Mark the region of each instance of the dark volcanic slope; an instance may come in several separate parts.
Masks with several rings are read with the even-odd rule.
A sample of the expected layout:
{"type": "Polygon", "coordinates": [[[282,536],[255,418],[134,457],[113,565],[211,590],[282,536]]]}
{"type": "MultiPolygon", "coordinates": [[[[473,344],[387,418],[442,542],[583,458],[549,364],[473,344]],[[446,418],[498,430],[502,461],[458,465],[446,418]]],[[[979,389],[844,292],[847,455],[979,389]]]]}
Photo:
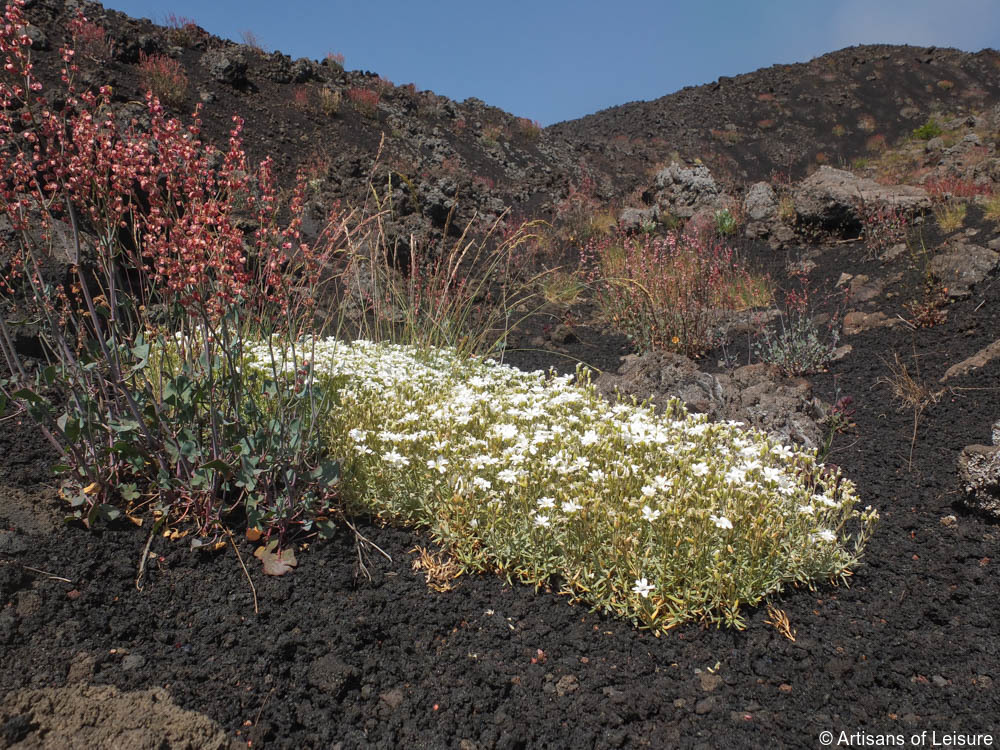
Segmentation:
{"type": "Polygon", "coordinates": [[[1000,94],[1000,53],[990,49],[973,54],[951,49],[877,45],[846,48],[801,64],[775,66],[698,87],[690,87],[650,102],[630,103],[549,127],[546,132],[584,154],[589,164],[612,173],[640,175],[675,152],[686,158],[700,157],[716,172],[738,181],[770,178],[772,170],[800,177],[812,164],[842,164],[911,132],[935,112],[954,114],[987,108],[1000,94]]]}

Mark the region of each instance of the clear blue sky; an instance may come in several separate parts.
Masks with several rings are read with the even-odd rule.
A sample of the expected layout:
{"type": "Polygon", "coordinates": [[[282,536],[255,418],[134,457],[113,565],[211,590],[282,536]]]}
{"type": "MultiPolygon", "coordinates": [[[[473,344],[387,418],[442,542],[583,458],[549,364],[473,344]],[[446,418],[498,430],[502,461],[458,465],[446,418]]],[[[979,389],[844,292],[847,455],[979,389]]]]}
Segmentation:
{"type": "Polygon", "coordinates": [[[549,124],[631,101],[654,99],[687,86],[710,82],[722,75],[736,75],[778,63],[802,62],[836,49],[861,43],[901,43],[955,47],[968,51],[1000,47],[1000,0],[620,0],[616,2],[548,0],[271,0],[108,0],[104,6],[162,23],[167,12],[189,18],[213,34],[239,41],[244,30],[252,31],[266,49],[320,60],[329,52],[343,53],[348,70],[372,70],[398,84],[411,83],[457,100],[474,96],[514,114],[549,124]]]}

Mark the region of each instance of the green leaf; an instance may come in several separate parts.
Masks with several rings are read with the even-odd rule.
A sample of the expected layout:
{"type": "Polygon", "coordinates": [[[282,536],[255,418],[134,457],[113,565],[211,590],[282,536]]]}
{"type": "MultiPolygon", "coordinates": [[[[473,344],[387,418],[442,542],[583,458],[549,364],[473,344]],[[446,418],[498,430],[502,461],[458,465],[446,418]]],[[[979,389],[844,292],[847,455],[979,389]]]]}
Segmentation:
{"type": "Polygon", "coordinates": [[[119,490],[121,497],[128,502],[136,499],[141,496],[135,483],[128,483],[121,486],[119,490]]]}
{"type": "Polygon", "coordinates": [[[36,392],[26,388],[22,388],[12,394],[15,398],[26,401],[33,405],[48,405],[48,400],[36,392]]]}

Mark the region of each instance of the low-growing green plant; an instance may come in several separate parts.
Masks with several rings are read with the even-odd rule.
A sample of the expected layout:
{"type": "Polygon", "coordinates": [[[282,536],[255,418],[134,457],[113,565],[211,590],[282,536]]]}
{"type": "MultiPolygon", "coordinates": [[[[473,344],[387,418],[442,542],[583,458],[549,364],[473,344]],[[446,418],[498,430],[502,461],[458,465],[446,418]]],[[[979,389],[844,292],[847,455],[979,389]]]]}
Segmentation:
{"type": "Polygon", "coordinates": [[[559,270],[555,270],[541,277],[540,282],[543,300],[551,304],[570,306],[575,305],[581,298],[586,289],[586,284],[579,273],[559,270]]]}
{"type": "Polygon", "coordinates": [[[913,130],[913,136],[918,139],[926,141],[941,135],[943,130],[937,121],[933,119],[928,119],[924,124],[913,130]]]}
{"type": "Polygon", "coordinates": [[[989,196],[983,203],[984,218],[991,221],[1000,222],[1000,193],[989,196]]]}
{"type": "MultiPolygon", "coordinates": [[[[344,446],[345,503],[391,521],[424,525],[467,571],[494,570],[511,580],[552,585],[572,598],[659,632],[689,620],[744,626],[743,605],[754,605],[789,582],[809,584],[849,576],[877,522],[875,510],[857,511],[854,486],[835,469],[823,469],[812,454],[789,448],[759,432],[686,414],[679,400],[666,404],[660,417],[649,404],[610,403],[598,395],[585,376],[548,377],[457,355],[453,351],[327,340],[316,343],[310,363],[322,388],[336,389],[339,406],[323,424],[330,446],[344,446]]],[[[270,352],[259,349],[265,367],[270,352]]]]}
{"type": "Polygon", "coordinates": [[[342,93],[338,90],[324,86],[318,89],[319,106],[322,113],[327,116],[333,116],[339,113],[342,102],[342,93]]]}
{"type": "Polygon", "coordinates": [[[303,244],[299,236],[306,191],[300,182],[287,205],[280,204],[269,160],[253,171],[243,154],[238,117],[230,135],[230,151],[221,154],[198,140],[199,120],[188,127],[166,116],[157,98],[148,93],[149,130],[121,132],[110,112],[110,90],[75,92],[71,51],[64,51],[68,90],[58,115],[35,92],[20,4],[9,4],[0,33],[9,62],[0,78],[0,131],[10,134],[9,147],[0,152],[0,208],[14,231],[4,237],[6,315],[0,317],[0,346],[11,374],[0,389],[10,406],[32,417],[60,455],[61,490],[75,516],[87,522],[145,509],[161,523],[193,522],[200,533],[219,532],[225,513],[233,511],[280,542],[295,528],[311,525],[336,497],[336,465],[324,454],[314,418],[326,403],[308,367],[293,367],[292,381],[274,367],[249,373],[242,365],[249,341],[278,334],[291,346],[295,363],[302,334],[315,332],[312,310],[322,267],[344,229],[338,218],[318,248],[303,244]],[[21,355],[17,348],[18,326],[30,320],[42,352],[41,363],[21,355]],[[233,215],[238,204],[250,211],[257,227],[247,238],[233,215]],[[66,275],[53,274],[62,257],[66,275]]]}
{"type": "Polygon", "coordinates": [[[722,332],[720,325],[726,313],[759,306],[770,301],[769,285],[765,279],[750,273],[733,248],[712,237],[672,232],[663,237],[623,233],[588,244],[580,254],[596,299],[607,321],[630,338],[640,350],[671,350],[695,357],[720,344],[722,332]]]}
{"type": "Polygon", "coordinates": [[[809,280],[804,274],[800,274],[797,282],[799,288],[786,290],[784,294],[784,307],[777,329],[765,328],[760,340],[755,343],[754,350],[761,361],[775,365],[786,375],[795,376],[821,371],[832,359],[839,340],[838,317],[835,313],[826,325],[816,323],[811,297],[809,280]]]}
{"type": "Polygon", "coordinates": [[[950,233],[957,231],[963,227],[967,212],[967,205],[964,203],[950,201],[937,205],[933,210],[935,218],[939,227],[943,232],[950,233]]]}
{"type": "Polygon", "coordinates": [[[736,218],[729,209],[723,209],[715,212],[714,217],[716,234],[722,237],[726,237],[735,234],[738,228],[738,223],[736,218]]]}

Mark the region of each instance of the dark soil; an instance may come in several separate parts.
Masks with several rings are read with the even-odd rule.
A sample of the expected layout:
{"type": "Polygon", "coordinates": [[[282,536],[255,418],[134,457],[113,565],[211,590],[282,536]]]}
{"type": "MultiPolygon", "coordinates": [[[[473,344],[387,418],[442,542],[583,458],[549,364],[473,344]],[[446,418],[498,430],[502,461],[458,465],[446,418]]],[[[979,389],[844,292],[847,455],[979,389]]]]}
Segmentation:
{"type": "MultiPolygon", "coordinates": [[[[0,747],[138,747],[397,748],[815,747],[822,731],[910,736],[922,732],[990,733],[997,745],[1000,697],[1000,584],[997,525],[958,509],[957,455],[966,444],[989,442],[991,425],[1000,415],[1000,360],[939,385],[943,371],[997,339],[1000,285],[994,277],[948,308],[946,322],[930,328],[879,327],[848,338],[852,352],[809,380],[825,402],[850,394],[857,408],[853,430],[837,436],[829,460],[840,465],[883,520],[849,586],[791,590],[774,599],[796,633],[792,641],[771,624],[766,609],[748,611],[746,631],[680,627],[659,639],[542,590],[507,585],[493,576],[461,577],[450,592],[433,592],[412,562],[428,541],[419,531],[382,527],[357,519],[359,532],[392,559],[357,544],[350,530],[300,552],[298,569],[280,579],[264,576],[245,540],[213,552],[191,550],[187,539],[154,538],[147,557],[148,530],[125,524],[90,531],[61,523],[63,509],[49,470],[55,456],[30,425],[5,421],[0,442],[0,747]],[[939,398],[915,415],[894,403],[884,379],[895,352],[939,398]],[[140,591],[135,579],[146,556],[140,591]]],[[[221,139],[233,110],[245,115],[252,154],[276,153],[279,165],[297,165],[312,142],[331,132],[343,149],[323,175],[331,194],[347,197],[368,178],[378,127],[427,119],[463,158],[463,170],[477,168],[497,179],[497,194],[523,211],[551,206],[564,195],[579,153],[588,152],[612,185],[616,155],[607,143],[625,126],[606,114],[543,134],[542,148],[526,140],[501,159],[474,139],[453,135],[455,119],[504,115],[475,102],[420,109],[395,91],[376,125],[348,110],[331,124],[286,106],[290,88],[263,75],[274,59],[251,58],[250,81],[240,89],[209,81],[197,62],[201,50],[221,42],[209,39],[177,52],[192,74],[192,93],[210,89],[216,97],[206,113],[206,136],[221,139]]],[[[907,117],[871,114],[894,137],[921,123],[948,90],[984,91],[977,103],[997,98],[995,52],[972,57],[938,51],[907,67],[912,48],[878,48],[843,52],[801,70],[791,65],[675,96],[689,122],[750,123],[765,117],[722,94],[746,89],[761,107],[781,107],[789,139],[746,151],[733,137],[734,177],[766,176],[771,167],[801,168],[816,156],[797,152],[813,133],[802,123],[826,121],[827,98],[804,96],[813,86],[803,71],[831,76],[830,85],[858,78],[857,95],[873,106],[888,85],[915,108],[907,117]],[[957,85],[922,97],[928,85],[946,77],[957,85]],[[715,100],[732,105],[721,115],[715,100]]],[[[777,251],[764,245],[749,247],[750,259],[784,284],[788,263],[809,258],[813,288],[829,292],[844,272],[895,279],[863,309],[908,317],[904,304],[922,294],[923,275],[905,257],[887,266],[868,260],[858,244],[831,244],[777,251]]],[[[521,367],[572,370],[578,360],[614,371],[628,343],[595,325],[589,310],[552,308],[514,335],[506,360],[521,367]],[[554,342],[551,330],[560,323],[572,333],[554,342]]],[[[168,49],[159,30],[108,12],[101,19],[122,43],[123,56],[105,67],[125,101],[137,97],[138,83],[127,54],[168,49]]],[[[672,133],[676,125],[645,106],[631,105],[626,136],[672,133]]],[[[65,15],[62,2],[32,3],[52,40],[65,15]]],[[[418,161],[414,174],[442,160],[412,138],[399,153],[418,161]]],[[[997,236],[997,228],[972,210],[968,223],[981,245],[997,236]]],[[[324,72],[310,84],[330,82],[344,90],[366,76],[324,72]]],[[[864,144],[848,133],[836,158],[850,159],[864,144]]],[[[661,146],[652,141],[630,155],[637,164],[661,146]]],[[[418,180],[428,191],[444,178],[431,175],[418,180]]],[[[432,232],[444,229],[425,204],[432,232]]],[[[469,204],[481,207],[490,197],[481,191],[469,204]]],[[[704,359],[714,369],[722,351],[704,359]]]]}
{"type": "MultiPolygon", "coordinates": [[[[132,526],[91,531],[58,525],[59,499],[45,483],[47,452],[29,429],[12,425],[4,432],[4,505],[0,515],[3,664],[0,692],[52,687],[76,682],[134,691],[163,686],[178,705],[208,715],[231,737],[265,747],[433,747],[814,746],[820,732],[995,732],[999,657],[997,526],[957,511],[956,455],[965,444],[988,441],[990,425],[1000,411],[997,361],[954,381],[923,414],[913,442],[913,412],[896,408],[878,379],[888,374],[886,359],[897,351],[933,390],[945,368],[979,350],[997,331],[1000,285],[992,282],[971,298],[951,305],[946,323],[929,329],[880,328],[849,338],[854,352],[811,381],[826,401],[850,394],[857,404],[856,429],[837,438],[831,457],[857,485],[863,502],[878,507],[883,521],[849,587],[790,590],[776,600],[797,633],[794,643],[778,632],[763,609],[750,612],[745,632],[684,627],[658,639],[542,591],[507,586],[491,576],[461,578],[453,592],[434,593],[412,565],[415,547],[429,544],[418,532],[362,524],[358,530],[392,557],[364,554],[364,575],[352,534],[310,546],[293,575],[271,579],[250,565],[260,612],[254,615],[253,593],[232,547],[212,553],[190,551],[185,541],[154,540],[140,593],[134,583],[148,534],[132,526]]],[[[913,269],[857,262],[861,247],[840,245],[812,252],[814,284],[830,288],[843,270],[884,276],[902,270],[903,278],[877,306],[893,316],[918,289],[913,269]]],[[[31,747],[38,718],[0,711],[0,744],[31,747]]],[[[242,560],[251,560],[252,546],[243,543],[242,560]]]]}

